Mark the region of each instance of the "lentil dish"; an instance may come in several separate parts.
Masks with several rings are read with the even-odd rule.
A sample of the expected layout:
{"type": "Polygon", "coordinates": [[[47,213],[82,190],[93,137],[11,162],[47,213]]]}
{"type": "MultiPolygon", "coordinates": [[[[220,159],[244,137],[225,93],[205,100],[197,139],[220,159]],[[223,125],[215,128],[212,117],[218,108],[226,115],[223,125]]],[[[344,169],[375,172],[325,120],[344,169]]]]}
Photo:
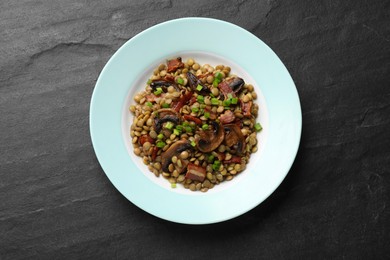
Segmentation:
{"type": "Polygon", "coordinates": [[[201,65],[191,58],[185,62],[179,57],[158,66],[148,81],[145,90],[135,95],[134,99],[136,103],[129,108],[134,117],[130,132],[135,155],[141,157],[144,163],[157,177],[161,175],[171,183],[171,187],[175,188],[177,184],[182,184],[186,189],[205,192],[223,181],[230,181],[238,174],[244,171],[252,153],[258,150],[257,134],[262,128],[259,122],[256,122],[259,107],[254,101],[258,98],[253,85],[245,83],[244,79],[232,74],[230,67],[222,65],[212,66],[208,64],[201,65]]]}

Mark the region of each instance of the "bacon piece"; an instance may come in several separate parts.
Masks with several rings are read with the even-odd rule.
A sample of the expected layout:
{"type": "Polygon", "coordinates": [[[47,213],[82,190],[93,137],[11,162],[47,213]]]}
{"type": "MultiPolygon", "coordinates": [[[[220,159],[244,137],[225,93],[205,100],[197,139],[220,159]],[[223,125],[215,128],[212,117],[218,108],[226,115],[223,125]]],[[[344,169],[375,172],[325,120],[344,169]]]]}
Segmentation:
{"type": "Polygon", "coordinates": [[[240,102],[241,106],[241,109],[243,113],[243,116],[246,117],[250,117],[253,115],[251,114],[252,108],[252,101],[246,102],[246,103],[242,101],[240,102]]]}
{"type": "Polygon", "coordinates": [[[191,180],[203,182],[206,176],[206,169],[200,166],[196,165],[192,163],[189,163],[187,167],[187,172],[185,176],[187,179],[191,179],[191,180]]]}
{"type": "Polygon", "coordinates": [[[168,60],[168,67],[167,72],[169,73],[171,72],[175,72],[177,69],[182,68],[184,67],[184,63],[182,63],[182,61],[181,57],[178,57],[178,58],[170,60],[168,60]]]}
{"type": "Polygon", "coordinates": [[[229,160],[222,161],[224,162],[224,164],[237,163],[241,163],[241,157],[237,156],[231,156],[233,157],[229,160]]]}
{"type": "Polygon", "coordinates": [[[138,141],[141,146],[145,143],[147,142],[151,142],[149,143],[154,144],[155,142],[155,140],[148,135],[143,135],[139,137],[138,141]]]}
{"type": "Polygon", "coordinates": [[[183,118],[188,121],[192,121],[196,123],[198,125],[202,125],[202,120],[200,120],[200,119],[190,115],[184,115],[183,118]]]}
{"type": "Polygon", "coordinates": [[[217,156],[219,161],[224,161],[225,157],[225,153],[217,152],[217,156]]]}
{"type": "Polygon", "coordinates": [[[233,112],[230,110],[226,110],[220,117],[220,122],[223,124],[227,124],[233,122],[235,120],[235,116],[233,112]]]}
{"type": "Polygon", "coordinates": [[[158,153],[159,149],[156,145],[155,147],[154,145],[151,156],[152,161],[155,161],[158,153]]]}
{"type": "Polygon", "coordinates": [[[197,98],[194,96],[192,96],[188,103],[189,107],[190,106],[196,102],[197,102],[197,98]]]}
{"type": "Polygon", "coordinates": [[[164,78],[164,80],[170,82],[174,82],[174,78],[171,74],[167,74],[164,78]]]}
{"type": "Polygon", "coordinates": [[[188,91],[183,95],[182,96],[179,100],[175,101],[172,105],[172,109],[176,111],[177,112],[190,100],[193,94],[192,92],[188,91]]]}
{"type": "Polygon", "coordinates": [[[226,101],[227,98],[228,100],[228,95],[231,94],[232,98],[235,98],[236,96],[233,90],[226,81],[224,81],[220,83],[219,82],[218,87],[223,94],[226,101]]]}

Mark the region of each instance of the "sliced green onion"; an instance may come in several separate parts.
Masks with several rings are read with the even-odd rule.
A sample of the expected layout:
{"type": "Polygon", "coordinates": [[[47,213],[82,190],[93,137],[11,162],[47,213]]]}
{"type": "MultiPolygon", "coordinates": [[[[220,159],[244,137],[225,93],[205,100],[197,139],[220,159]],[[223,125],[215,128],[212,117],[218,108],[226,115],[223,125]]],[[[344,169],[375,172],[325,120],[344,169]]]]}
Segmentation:
{"type": "Polygon", "coordinates": [[[178,125],[177,124],[176,129],[181,132],[183,130],[183,126],[182,125],[178,125]]]}
{"type": "Polygon", "coordinates": [[[165,142],[162,141],[158,141],[156,144],[156,145],[158,148],[162,148],[166,145],[165,142]]]}
{"type": "Polygon", "coordinates": [[[185,121],[184,123],[183,121],[183,126],[186,127],[184,126],[189,126],[189,122],[185,121]]]}
{"type": "Polygon", "coordinates": [[[198,84],[196,88],[199,92],[200,91],[203,89],[203,86],[199,84],[199,86],[198,84]]]}
{"type": "Polygon", "coordinates": [[[231,100],[231,104],[237,104],[238,102],[238,98],[232,98],[231,100]]]}
{"type": "Polygon", "coordinates": [[[209,112],[205,112],[204,115],[205,118],[208,119],[210,118],[210,113],[209,112]]]}
{"type": "Polygon", "coordinates": [[[180,77],[178,77],[176,81],[177,81],[178,84],[183,85],[184,84],[184,80],[180,77]]]}
{"type": "Polygon", "coordinates": [[[211,101],[212,105],[219,105],[219,100],[216,98],[212,98],[211,101]]]}
{"type": "Polygon", "coordinates": [[[258,132],[262,130],[262,127],[260,123],[256,123],[254,126],[255,130],[258,132]]]}
{"type": "Polygon", "coordinates": [[[157,87],[155,92],[154,90],[154,94],[158,96],[159,95],[163,92],[162,88],[158,87],[158,89],[157,87]]]}
{"type": "Polygon", "coordinates": [[[215,157],[213,156],[215,155],[211,155],[208,157],[208,161],[211,162],[213,161],[215,157]]]}
{"type": "Polygon", "coordinates": [[[150,79],[148,79],[147,83],[149,86],[152,82],[152,80],[150,79]]]}
{"type": "Polygon", "coordinates": [[[178,129],[174,129],[173,131],[173,135],[174,134],[178,136],[180,135],[180,131],[178,129]]]}
{"type": "Polygon", "coordinates": [[[219,82],[220,84],[220,79],[219,81],[216,77],[213,82],[213,86],[216,87],[218,87],[219,82]]]}
{"type": "Polygon", "coordinates": [[[192,132],[192,128],[189,126],[185,126],[185,130],[187,133],[191,133],[192,132]]]}
{"type": "Polygon", "coordinates": [[[213,170],[216,171],[220,168],[221,164],[221,163],[219,160],[215,160],[212,166],[213,170]]]}
{"type": "Polygon", "coordinates": [[[176,188],[176,183],[171,183],[171,188],[176,188]]]}
{"type": "Polygon", "coordinates": [[[203,130],[208,130],[209,129],[209,125],[207,124],[203,124],[202,127],[203,130]]]}
{"type": "Polygon", "coordinates": [[[231,93],[230,93],[226,96],[228,96],[228,99],[232,99],[233,97],[231,93]]]}
{"type": "Polygon", "coordinates": [[[161,107],[166,108],[170,108],[170,104],[165,103],[161,105],[163,106],[161,107]]]}
{"type": "Polygon", "coordinates": [[[191,109],[193,113],[195,113],[199,112],[199,108],[198,107],[194,107],[191,109]]]}
{"type": "Polygon", "coordinates": [[[172,129],[174,125],[172,122],[167,122],[164,127],[168,129],[172,129]]]}
{"type": "Polygon", "coordinates": [[[191,144],[194,148],[196,145],[195,141],[191,141],[191,144]]]}
{"type": "Polygon", "coordinates": [[[164,135],[161,133],[156,137],[161,140],[162,139],[164,138],[164,135]]]}
{"type": "Polygon", "coordinates": [[[224,100],[223,102],[223,106],[228,107],[230,106],[231,102],[229,99],[228,100],[224,100]]]}
{"type": "Polygon", "coordinates": [[[220,82],[223,76],[222,73],[218,72],[215,74],[215,78],[219,80],[220,82]]]}
{"type": "Polygon", "coordinates": [[[152,107],[154,105],[152,103],[148,101],[147,103],[146,101],[146,105],[149,107],[152,107]]]}
{"type": "Polygon", "coordinates": [[[202,109],[206,108],[206,105],[204,104],[200,104],[200,108],[202,109]]]}
{"type": "Polygon", "coordinates": [[[197,101],[200,103],[204,103],[204,97],[202,95],[198,95],[197,97],[197,101]]]}

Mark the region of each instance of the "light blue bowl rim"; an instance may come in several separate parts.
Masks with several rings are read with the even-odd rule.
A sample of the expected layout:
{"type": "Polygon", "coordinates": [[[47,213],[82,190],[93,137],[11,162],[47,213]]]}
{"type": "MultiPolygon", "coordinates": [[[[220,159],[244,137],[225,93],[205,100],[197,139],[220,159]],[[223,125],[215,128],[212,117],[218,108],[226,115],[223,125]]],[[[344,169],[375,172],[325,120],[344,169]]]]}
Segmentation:
{"type": "Polygon", "coordinates": [[[263,42],[251,33],[236,25],[216,19],[192,17],[172,20],[155,25],[131,38],[112,56],[103,69],[97,81],[92,96],[90,107],[90,130],[92,142],[97,158],[106,175],[119,192],[138,207],[157,217],[174,222],[188,224],[208,224],[224,221],[238,216],[256,207],[275,191],[287,174],[292,165],[297,153],[301,137],[302,119],[299,97],[293,81],[286,68],[274,52],[263,42]],[[269,132],[264,151],[254,167],[255,171],[242,173],[251,175],[238,183],[218,192],[201,194],[197,196],[175,193],[156,185],[143,175],[131,159],[126,149],[122,136],[122,118],[123,106],[132,83],[144,68],[164,57],[187,51],[209,52],[226,58],[237,64],[252,76],[259,86],[266,100],[269,122],[269,132]]]}

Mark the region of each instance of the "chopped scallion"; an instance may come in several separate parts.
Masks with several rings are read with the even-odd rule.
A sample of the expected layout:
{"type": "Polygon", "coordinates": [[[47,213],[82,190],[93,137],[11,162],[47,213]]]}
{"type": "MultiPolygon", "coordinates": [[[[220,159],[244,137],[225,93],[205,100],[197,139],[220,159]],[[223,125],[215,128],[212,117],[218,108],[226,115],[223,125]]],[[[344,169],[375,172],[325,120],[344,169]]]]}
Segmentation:
{"type": "Polygon", "coordinates": [[[218,72],[215,74],[215,78],[219,80],[220,82],[223,76],[222,73],[218,72]]]}
{"type": "Polygon", "coordinates": [[[180,77],[179,76],[176,80],[177,83],[181,85],[185,84],[184,83],[184,80],[180,77]]]}
{"type": "Polygon", "coordinates": [[[219,100],[216,98],[212,98],[211,101],[212,105],[219,105],[219,100]]]}
{"type": "Polygon", "coordinates": [[[238,102],[238,98],[232,98],[231,100],[231,104],[237,104],[238,102]]]}
{"type": "Polygon", "coordinates": [[[258,132],[262,130],[262,127],[260,123],[256,123],[254,126],[255,130],[258,132]]]}
{"type": "Polygon", "coordinates": [[[229,99],[223,101],[223,106],[227,107],[230,106],[231,102],[229,99]]]}
{"type": "Polygon", "coordinates": [[[174,133],[177,137],[178,136],[180,135],[180,131],[178,129],[174,129],[173,131],[173,135],[174,133]]]}
{"type": "Polygon", "coordinates": [[[200,103],[204,103],[204,97],[202,95],[198,95],[197,97],[197,101],[200,103]]]}
{"type": "Polygon", "coordinates": [[[156,144],[156,145],[158,148],[162,148],[166,145],[165,142],[162,141],[158,141],[156,144]]]}
{"type": "Polygon", "coordinates": [[[199,86],[198,84],[196,88],[199,92],[200,91],[203,89],[203,86],[199,84],[199,86]]]}
{"type": "Polygon", "coordinates": [[[203,130],[208,130],[209,129],[209,125],[207,124],[203,124],[202,127],[203,130]]]}
{"type": "Polygon", "coordinates": [[[176,188],[176,183],[171,183],[171,188],[176,188]]]}
{"type": "Polygon", "coordinates": [[[149,107],[152,107],[154,105],[152,103],[148,101],[147,103],[146,101],[146,105],[149,107]]]}
{"type": "Polygon", "coordinates": [[[204,115],[205,118],[208,119],[210,118],[210,113],[209,112],[205,112],[204,115]]]}
{"type": "Polygon", "coordinates": [[[173,123],[168,121],[165,125],[164,127],[168,129],[172,129],[174,125],[173,123]]]}
{"type": "Polygon", "coordinates": [[[191,141],[191,144],[194,148],[196,145],[195,141],[191,141]]]}
{"type": "Polygon", "coordinates": [[[166,108],[170,108],[170,104],[165,103],[161,105],[163,106],[161,107],[166,108]]]}
{"type": "Polygon", "coordinates": [[[198,107],[194,107],[191,109],[193,113],[195,113],[199,112],[199,108],[198,107]]]}

